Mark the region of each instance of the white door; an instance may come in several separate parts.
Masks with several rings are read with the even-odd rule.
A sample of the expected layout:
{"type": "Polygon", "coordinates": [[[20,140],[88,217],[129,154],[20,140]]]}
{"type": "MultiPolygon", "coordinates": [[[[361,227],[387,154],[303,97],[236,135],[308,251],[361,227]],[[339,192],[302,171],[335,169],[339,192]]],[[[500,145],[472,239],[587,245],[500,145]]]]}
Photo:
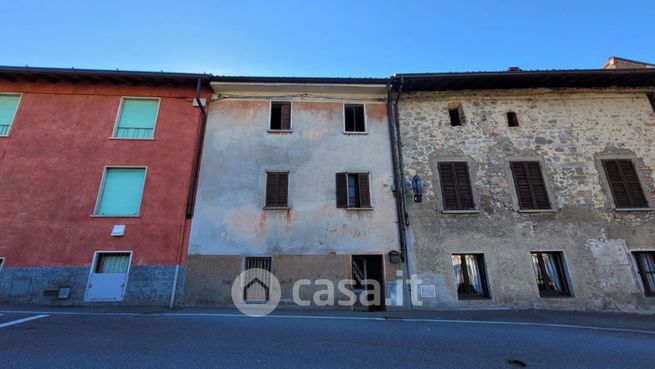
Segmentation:
{"type": "Polygon", "coordinates": [[[88,281],[85,297],[85,301],[89,302],[112,301],[122,301],[124,296],[130,264],[131,256],[131,252],[97,252],[88,281]]]}

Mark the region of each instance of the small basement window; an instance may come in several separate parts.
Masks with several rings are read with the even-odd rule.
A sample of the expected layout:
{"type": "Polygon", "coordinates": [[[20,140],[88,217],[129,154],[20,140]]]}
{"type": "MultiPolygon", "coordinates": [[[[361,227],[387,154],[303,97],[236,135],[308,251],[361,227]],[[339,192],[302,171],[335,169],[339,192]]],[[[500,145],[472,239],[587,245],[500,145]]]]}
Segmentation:
{"type": "Polygon", "coordinates": [[[244,301],[255,302],[267,302],[270,298],[270,288],[271,282],[270,278],[271,266],[271,257],[245,257],[244,266],[245,275],[243,289],[243,297],[244,301]]]}
{"type": "Polygon", "coordinates": [[[364,105],[346,104],[344,108],[345,132],[350,133],[366,133],[365,115],[364,110],[364,105]]]}
{"type": "Polygon", "coordinates": [[[271,105],[270,130],[273,131],[291,131],[291,102],[272,102],[271,105]]]}
{"type": "Polygon", "coordinates": [[[448,105],[448,109],[451,125],[452,126],[460,126],[462,125],[464,120],[463,117],[463,111],[462,107],[460,103],[451,103],[448,105]]]}
{"type": "Polygon", "coordinates": [[[519,123],[517,115],[515,112],[507,112],[506,115],[507,119],[507,123],[509,127],[518,127],[519,125],[519,123]]]}
{"type": "Polygon", "coordinates": [[[650,103],[653,110],[654,112],[655,110],[655,92],[652,92],[647,94],[647,97],[650,103]]]}

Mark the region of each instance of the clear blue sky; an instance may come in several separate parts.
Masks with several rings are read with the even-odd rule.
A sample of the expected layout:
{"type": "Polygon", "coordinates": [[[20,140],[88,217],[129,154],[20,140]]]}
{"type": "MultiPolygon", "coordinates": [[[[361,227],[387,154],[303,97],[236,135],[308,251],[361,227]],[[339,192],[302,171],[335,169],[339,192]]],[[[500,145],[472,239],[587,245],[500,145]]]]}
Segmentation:
{"type": "Polygon", "coordinates": [[[60,67],[199,72],[227,75],[326,76],[361,76],[386,77],[393,73],[496,70],[503,70],[510,66],[519,66],[525,69],[596,68],[613,55],[655,63],[655,0],[592,1],[560,0],[484,1],[357,1],[210,1],[141,1],[110,0],[60,1],[4,0],[0,17],[0,64],[60,67]]]}

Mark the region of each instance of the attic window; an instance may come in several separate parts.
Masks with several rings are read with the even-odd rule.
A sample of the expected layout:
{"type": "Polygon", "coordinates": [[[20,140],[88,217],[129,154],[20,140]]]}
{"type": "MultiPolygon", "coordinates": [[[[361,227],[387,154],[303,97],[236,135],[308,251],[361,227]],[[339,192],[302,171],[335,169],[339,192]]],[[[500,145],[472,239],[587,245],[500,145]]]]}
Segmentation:
{"type": "Polygon", "coordinates": [[[451,126],[461,126],[463,122],[463,111],[462,107],[460,103],[450,103],[448,106],[448,110],[450,118],[451,126]]]}
{"type": "Polygon", "coordinates": [[[508,112],[506,113],[507,119],[507,123],[509,127],[518,127],[519,125],[519,123],[517,115],[515,112],[508,112]]]}
{"type": "Polygon", "coordinates": [[[647,96],[653,110],[655,111],[655,92],[650,92],[652,93],[647,93],[647,96]]]}

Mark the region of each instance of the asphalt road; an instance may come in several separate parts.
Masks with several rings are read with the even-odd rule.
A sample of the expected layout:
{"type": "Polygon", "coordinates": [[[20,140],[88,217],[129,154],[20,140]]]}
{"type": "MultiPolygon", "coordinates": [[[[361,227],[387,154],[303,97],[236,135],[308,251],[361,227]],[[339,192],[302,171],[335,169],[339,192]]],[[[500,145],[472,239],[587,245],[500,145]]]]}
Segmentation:
{"type": "Polygon", "coordinates": [[[638,332],[631,329],[603,329],[542,325],[471,321],[465,319],[432,321],[426,320],[367,319],[366,315],[356,316],[327,317],[299,316],[252,318],[229,314],[115,314],[26,312],[18,313],[2,311],[0,318],[0,369],[22,368],[158,368],[458,368],[543,368],[655,368],[655,331],[638,332]]]}

